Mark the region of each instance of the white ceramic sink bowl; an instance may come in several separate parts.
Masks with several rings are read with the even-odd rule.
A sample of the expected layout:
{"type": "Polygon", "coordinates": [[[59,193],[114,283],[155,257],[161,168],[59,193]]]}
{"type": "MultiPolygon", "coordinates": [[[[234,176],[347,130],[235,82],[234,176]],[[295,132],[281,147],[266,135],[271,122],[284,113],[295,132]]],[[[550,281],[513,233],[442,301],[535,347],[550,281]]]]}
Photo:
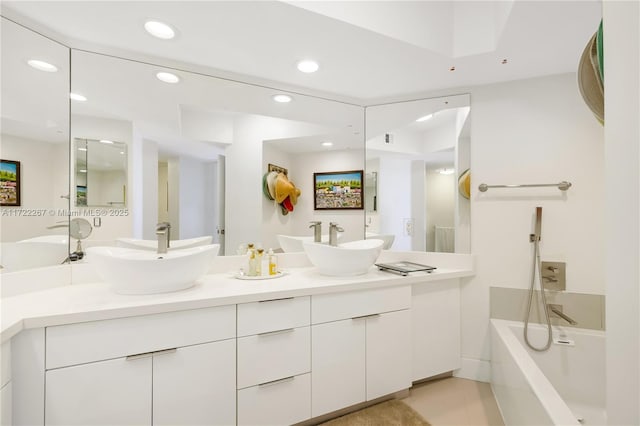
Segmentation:
{"type": "Polygon", "coordinates": [[[383,249],[386,250],[390,249],[393,244],[395,238],[395,234],[380,234],[373,232],[366,232],[365,237],[367,239],[380,239],[384,241],[383,245],[383,249]]]}
{"type": "MultiPolygon", "coordinates": [[[[158,243],[157,240],[149,240],[129,238],[116,238],[116,246],[120,247],[156,251],[158,243]]],[[[202,237],[197,237],[188,239],[176,240],[171,240],[169,250],[176,250],[201,246],[212,244],[212,236],[204,236],[202,237]]]]}
{"type": "Polygon", "coordinates": [[[91,247],[86,249],[86,259],[88,263],[94,264],[100,276],[109,284],[116,293],[125,294],[150,294],[176,291],[188,288],[194,285],[195,280],[206,273],[212,260],[217,254],[219,250],[219,244],[213,244],[172,251],[161,255],[148,250],[142,250],[117,247],[91,247]]]}
{"type": "Polygon", "coordinates": [[[26,239],[17,242],[3,243],[0,244],[0,264],[4,267],[3,272],[9,272],[27,269],[58,265],[62,264],[67,258],[69,250],[69,246],[68,237],[63,235],[51,235],[26,239]]]}
{"type": "Polygon", "coordinates": [[[366,239],[339,244],[338,246],[332,246],[325,244],[310,242],[305,242],[303,245],[304,249],[312,264],[317,267],[320,274],[332,276],[350,276],[359,275],[367,273],[378,257],[380,255],[384,241],[377,239],[366,239]]]}
{"type": "MultiPolygon", "coordinates": [[[[303,244],[306,242],[314,242],[314,236],[299,236],[281,235],[277,235],[278,241],[281,247],[284,252],[304,252],[303,244]]],[[[321,242],[327,244],[329,243],[329,234],[321,235],[321,242]]],[[[338,242],[343,234],[339,233],[337,235],[338,242]]]]}

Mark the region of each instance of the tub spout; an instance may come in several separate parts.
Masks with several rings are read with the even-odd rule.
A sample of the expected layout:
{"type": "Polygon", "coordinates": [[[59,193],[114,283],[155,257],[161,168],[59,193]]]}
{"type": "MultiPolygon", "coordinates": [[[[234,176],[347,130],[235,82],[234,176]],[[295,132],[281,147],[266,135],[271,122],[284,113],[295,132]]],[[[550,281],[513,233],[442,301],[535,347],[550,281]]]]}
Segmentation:
{"type": "Polygon", "coordinates": [[[556,316],[561,318],[568,322],[569,324],[573,325],[577,325],[578,323],[574,320],[562,312],[562,305],[553,304],[549,304],[547,305],[549,309],[549,310],[555,314],[556,316]]]}

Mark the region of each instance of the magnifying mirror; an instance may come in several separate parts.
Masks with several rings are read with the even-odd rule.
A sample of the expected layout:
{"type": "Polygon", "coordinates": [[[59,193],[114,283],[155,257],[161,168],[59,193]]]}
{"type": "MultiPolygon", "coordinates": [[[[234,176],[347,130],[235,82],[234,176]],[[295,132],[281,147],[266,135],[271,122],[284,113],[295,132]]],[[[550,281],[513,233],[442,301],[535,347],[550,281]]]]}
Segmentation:
{"type": "Polygon", "coordinates": [[[81,244],[81,240],[89,237],[92,231],[92,227],[89,221],[83,218],[75,218],[70,221],[69,229],[69,233],[71,237],[77,239],[77,244],[76,251],[69,255],[69,260],[74,261],[82,259],[84,255],[81,244]]]}

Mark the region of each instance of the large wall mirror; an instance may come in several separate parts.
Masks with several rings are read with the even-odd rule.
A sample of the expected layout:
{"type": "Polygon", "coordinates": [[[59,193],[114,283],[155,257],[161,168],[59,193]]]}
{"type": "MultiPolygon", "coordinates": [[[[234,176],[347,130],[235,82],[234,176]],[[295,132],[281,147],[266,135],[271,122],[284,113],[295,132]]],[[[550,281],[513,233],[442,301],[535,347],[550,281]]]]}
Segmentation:
{"type": "Polygon", "coordinates": [[[385,239],[387,249],[466,253],[470,253],[470,206],[468,198],[459,187],[459,177],[470,168],[470,95],[458,95],[439,98],[418,100],[366,107],[366,173],[368,185],[375,191],[367,197],[366,226],[367,236],[385,239]]]}
{"type": "Polygon", "coordinates": [[[1,141],[0,218],[2,230],[1,236],[0,262],[2,273],[64,263],[69,251],[68,227],[69,197],[69,48],[2,17],[1,34],[2,85],[1,102],[1,141]]]}
{"type": "MultiPolygon", "coordinates": [[[[181,240],[205,236],[222,245],[224,254],[236,254],[242,245],[251,242],[276,249],[282,248],[278,235],[297,236],[313,236],[308,222],[321,220],[328,231],[328,222],[338,222],[344,229],[343,240],[363,238],[364,210],[314,210],[313,173],[347,170],[364,170],[364,111],[359,106],[222,79],[200,74],[83,51],[72,50],[72,91],[77,97],[71,107],[71,134],[75,144],[73,148],[74,182],[71,189],[76,193],[82,181],[81,170],[91,171],[90,153],[86,169],[82,169],[82,159],[105,140],[119,143],[112,154],[124,160],[120,198],[116,199],[117,191],[98,203],[101,208],[84,210],[85,216],[95,227],[85,245],[111,244],[119,238],[154,239],[157,222],[171,222],[171,238],[181,240]],[[301,192],[292,211],[286,211],[263,192],[263,178],[271,165],[287,171],[286,176],[301,192]],[[273,97],[286,94],[290,97],[290,102],[276,102],[273,97]]],[[[87,203],[91,206],[91,180],[87,184],[87,203]]]]}

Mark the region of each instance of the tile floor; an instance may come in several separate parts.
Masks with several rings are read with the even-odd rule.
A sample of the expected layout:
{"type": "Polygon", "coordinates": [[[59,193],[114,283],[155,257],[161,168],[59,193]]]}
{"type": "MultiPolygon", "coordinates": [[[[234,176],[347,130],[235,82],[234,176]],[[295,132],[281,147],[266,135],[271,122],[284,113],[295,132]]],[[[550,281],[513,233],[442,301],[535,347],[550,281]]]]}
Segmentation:
{"type": "Polygon", "coordinates": [[[410,391],[410,395],[402,400],[420,414],[433,426],[449,425],[462,426],[503,426],[504,424],[489,384],[470,380],[452,377],[448,377],[415,385],[410,391]]]}

